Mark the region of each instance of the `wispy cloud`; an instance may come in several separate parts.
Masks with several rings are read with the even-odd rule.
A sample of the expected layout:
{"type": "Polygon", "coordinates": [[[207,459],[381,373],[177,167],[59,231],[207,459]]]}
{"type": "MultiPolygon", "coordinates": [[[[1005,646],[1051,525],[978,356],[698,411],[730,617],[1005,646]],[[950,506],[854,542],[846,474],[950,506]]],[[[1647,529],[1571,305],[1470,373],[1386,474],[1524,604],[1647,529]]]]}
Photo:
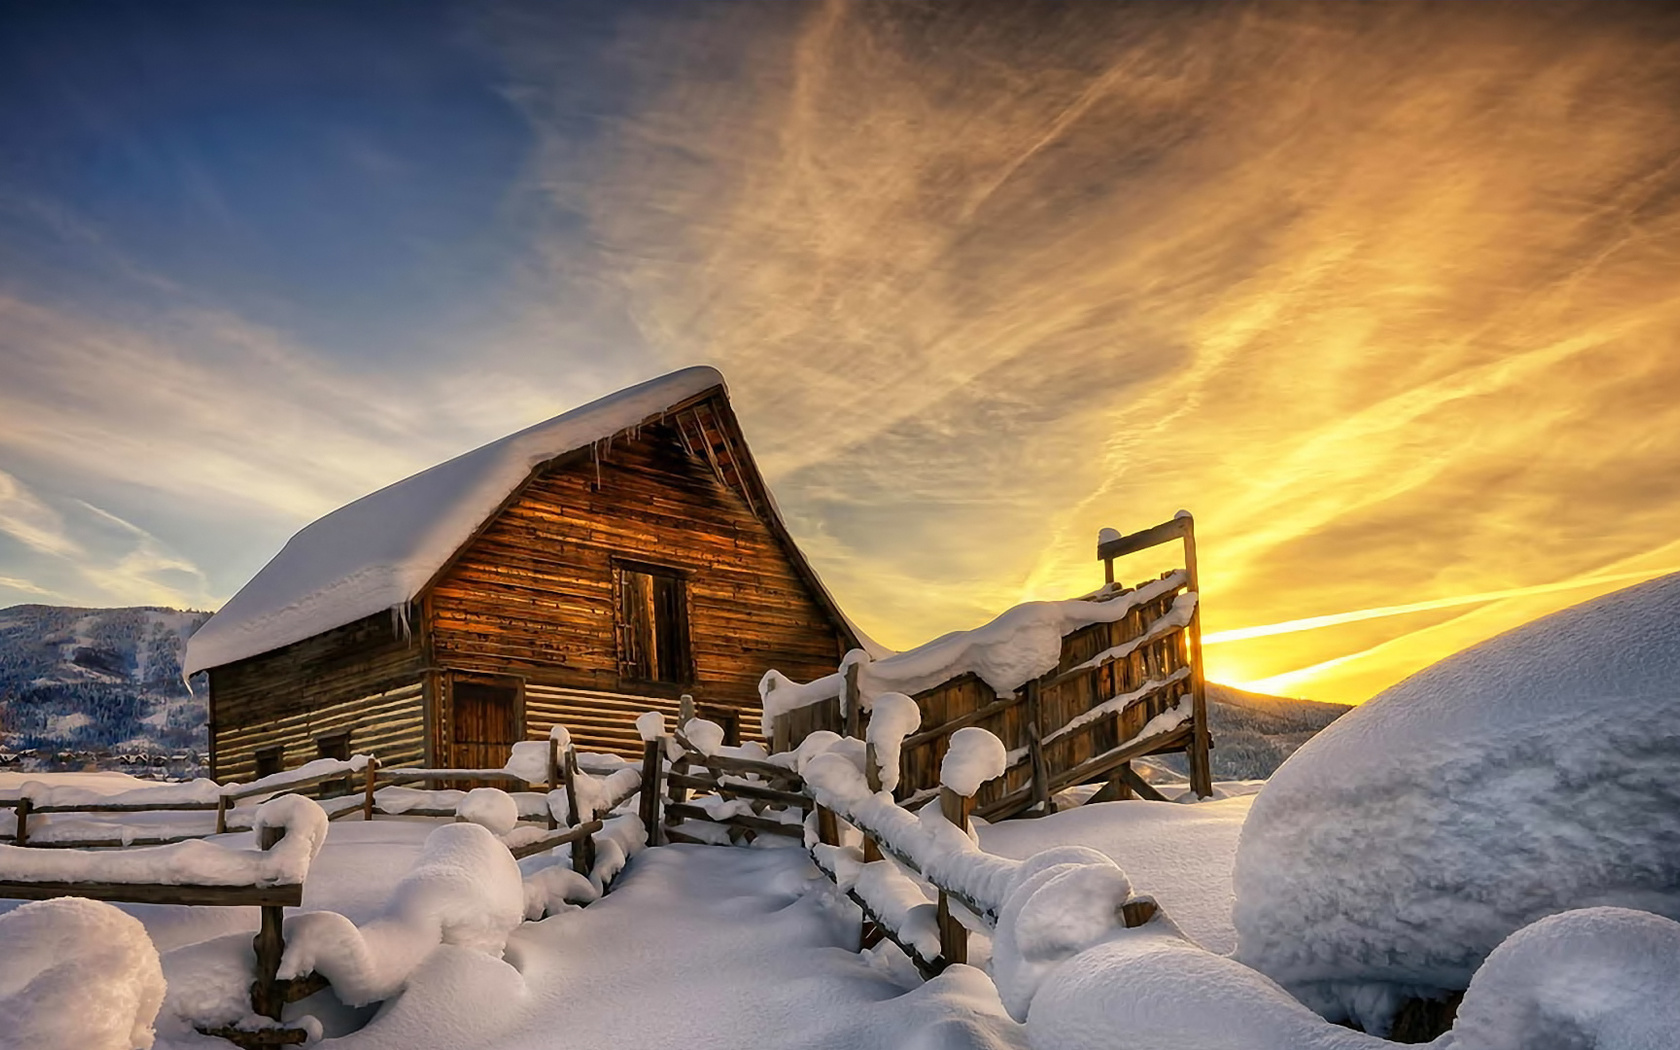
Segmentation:
{"type": "MultiPolygon", "coordinates": [[[[1680,245],[1680,41],[1672,16],[1633,7],[1291,6],[986,8],[833,3],[770,16],[732,6],[681,19],[629,19],[608,66],[636,86],[635,101],[581,158],[554,112],[567,74],[543,61],[540,31],[508,42],[545,149],[542,182],[559,206],[587,211],[589,256],[657,353],[720,363],[732,378],[754,444],[813,554],[858,620],[893,643],[909,644],[1019,599],[1076,593],[1093,582],[1092,540],[1099,526],[1139,527],[1188,506],[1202,527],[1209,625],[1216,630],[1514,588],[1529,580],[1591,576],[1673,539],[1680,465],[1680,299],[1671,277],[1680,245]]],[[[1222,646],[1225,673],[1253,680],[1315,664],[1297,684],[1331,699],[1367,696],[1380,677],[1337,660],[1375,643],[1428,663],[1500,619],[1472,615],[1417,633],[1416,617],[1222,646]]],[[[1590,592],[1554,591],[1522,603],[1532,616],[1590,592]]]]}

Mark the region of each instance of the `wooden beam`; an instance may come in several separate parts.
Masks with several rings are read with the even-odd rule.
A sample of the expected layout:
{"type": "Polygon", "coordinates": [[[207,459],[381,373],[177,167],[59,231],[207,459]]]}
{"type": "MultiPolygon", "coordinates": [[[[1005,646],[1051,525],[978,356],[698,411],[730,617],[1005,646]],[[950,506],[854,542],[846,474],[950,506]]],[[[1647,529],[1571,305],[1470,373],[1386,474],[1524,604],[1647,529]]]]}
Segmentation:
{"type": "Polygon", "coordinates": [[[210,906],[302,906],[302,885],[263,886],[150,885],[111,883],[30,881],[0,881],[0,899],[43,900],[66,896],[78,896],[107,902],[210,906]]]}
{"type": "Polygon", "coordinates": [[[1097,548],[1097,560],[1111,561],[1122,556],[1182,538],[1190,528],[1190,517],[1184,516],[1099,544],[1097,548]]]}

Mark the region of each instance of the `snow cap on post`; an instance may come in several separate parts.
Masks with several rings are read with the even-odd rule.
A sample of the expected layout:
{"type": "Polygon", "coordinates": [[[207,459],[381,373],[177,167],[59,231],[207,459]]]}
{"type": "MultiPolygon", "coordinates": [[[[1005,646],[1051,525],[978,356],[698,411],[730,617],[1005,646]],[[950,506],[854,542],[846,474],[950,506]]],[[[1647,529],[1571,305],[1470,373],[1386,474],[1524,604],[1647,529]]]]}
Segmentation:
{"type": "Polygon", "coordinates": [[[870,721],[866,731],[867,742],[875,746],[882,790],[892,793],[897,787],[901,772],[900,758],[903,741],[920,727],[921,710],[913,699],[903,693],[889,692],[876,697],[873,702],[870,721]]]}
{"type": "Polygon", "coordinates": [[[947,751],[941,765],[940,780],[942,785],[964,797],[972,797],[985,782],[1002,775],[1007,767],[1007,752],[1002,743],[996,736],[981,728],[971,726],[959,729],[951,735],[947,751]]]}
{"type": "Polygon", "coordinates": [[[1111,527],[1105,527],[1099,530],[1097,540],[1099,547],[1104,544],[1117,541],[1121,539],[1121,534],[1118,530],[1111,527]]]}
{"type": "Polygon", "coordinates": [[[556,723],[550,729],[549,738],[556,743],[562,751],[571,745],[571,739],[569,731],[563,724],[556,723]]]}
{"type": "Polygon", "coordinates": [[[683,733],[691,744],[704,756],[711,756],[724,744],[725,732],[720,725],[709,720],[696,718],[688,721],[683,727],[683,733]]]}
{"type": "Polygon", "coordinates": [[[665,733],[665,723],[663,714],[657,711],[647,711],[637,717],[635,724],[640,738],[645,742],[657,740],[665,733]]]}

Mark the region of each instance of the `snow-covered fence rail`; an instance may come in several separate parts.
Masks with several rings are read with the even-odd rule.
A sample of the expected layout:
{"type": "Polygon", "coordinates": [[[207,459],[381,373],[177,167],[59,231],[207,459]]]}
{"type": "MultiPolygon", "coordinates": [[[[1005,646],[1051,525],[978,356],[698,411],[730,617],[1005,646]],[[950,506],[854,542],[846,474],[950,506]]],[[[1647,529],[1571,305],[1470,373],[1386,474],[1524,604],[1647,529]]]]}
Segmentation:
{"type": "Polygon", "coordinates": [[[102,794],[81,788],[30,780],[0,800],[0,810],[11,810],[11,830],[0,834],[13,845],[40,848],[85,849],[166,845],[252,827],[257,807],[240,807],[240,803],[297,793],[362,774],[366,789],[361,806],[334,807],[333,819],[361,809],[366,813],[377,762],[372,756],[358,755],[347,760],[321,759],[247,783],[219,784],[203,779],[181,784],[148,785],[117,794],[102,794]],[[148,829],[117,821],[136,814],[153,816],[163,822],[148,829]]]}
{"type": "Polygon", "coordinates": [[[658,836],[665,842],[712,844],[748,842],[762,835],[802,838],[802,816],[814,805],[804,791],[804,781],[789,765],[775,762],[757,745],[725,746],[723,728],[707,720],[689,718],[667,739],[658,744],[670,757],[670,768],[665,774],[664,822],[658,836]]]}
{"type": "MultiPolygon", "coordinates": [[[[316,977],[289,981],[277,977],[283,949],[282,926],[284,907],[300,907],[308,869],[326,839],[328,818],[318,804],[299,795],[287,794],[263,803],[254,815],[257,849],[238,849],[206,842],[184,841],[153,847],[118,851],[42,850],[0,845],[0,898],[34,900],[71,896],[103,901],[194,906],[255,906],[261,909],[260,929],[253,942],[256,966],[250,992],[252,1011],[278,1023],[285,1003],[298,1001],[326,985],[316,977]]],[[[205,1030],[243,1045],[269,1045],[302,1041],[267,1034],[286,1030],[246,1031],[230,1029],[205,1030]]]]}
{"type": "Polygon", "coordinates": [[[1202,796],[1212,792],[1200,643],[1199,595],[1193,520],[1184,514],[1126,537],[1105,529],[1097,554],[1108,567],[1108,583],[1082,600],[1023,603],[973,631],[953,633],[914,649],[873,661],[861,651],[848,653],[837,673],[800,685],[771,670],[759,686],[775,752],[788,752],[820,730],[860,738],[880,696],[903,693],[914,701],[920,714],[895,760],[903,773],[896,790],[901,801],[925,800],[938,793],[937,771],[952,733],[969,726],[987,729],[1006,743],[1007,771],[975,799],[976,814],[994,820],[1028,811],[1049,812],[1056,792],[1079,783],[1109,780],[1109,795],[1158,797],[1129,764],[1146,755],[1188,751],[1192,786],[1202,796]],[[1185,566],[1135,588],[1124,588],[1113,581],[1113,559],[1170,542],[1183,542],[1185,566]]]}
{"type": "MultiPolygon", "coordinates": [[[[805,757],[801,765],[808,793],[816,805],[806,842],[814,862],[862,909],[865,919],[862,947],[883,936],[899,946],[924,977],[932,977],[952,963],[967,962],[970,930],[994,931],[1005,908],[1005,897],[1028,863],[984,853],[972,837],[970,826],[974,797],[983,784],[1004,775],[1009,755],[995,736],[975,727],[962,727],[954,735],[942,761],[938,804],[914,813],[895,802],[870,746],[860,772],[854,740],[839,739],[826,751],[805,757]]],[[[1116,917],[1127,927],[1140,926],[1156,914],[1153,900],[1127,900],[1116,917]]]]}

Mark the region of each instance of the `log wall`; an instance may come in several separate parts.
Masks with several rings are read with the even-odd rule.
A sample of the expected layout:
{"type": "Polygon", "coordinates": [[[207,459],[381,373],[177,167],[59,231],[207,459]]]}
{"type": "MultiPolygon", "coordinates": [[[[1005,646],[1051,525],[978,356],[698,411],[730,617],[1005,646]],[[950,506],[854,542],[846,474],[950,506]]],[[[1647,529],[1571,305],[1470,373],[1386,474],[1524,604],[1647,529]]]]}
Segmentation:
{"type": "Polygon", "coordinates": [[[403,630],[389,613],[380,613],[273,652],[209,670],[211,775],[218,779],[251,779],[255,773],[255,751],[277,745],[284,748],[283,769],[317,758],[315,738],[349,729],[352,750],[377,754],[383,764],[423,760],[425,724],[422,696],[423,648],[418,637],[403,630]]]}

